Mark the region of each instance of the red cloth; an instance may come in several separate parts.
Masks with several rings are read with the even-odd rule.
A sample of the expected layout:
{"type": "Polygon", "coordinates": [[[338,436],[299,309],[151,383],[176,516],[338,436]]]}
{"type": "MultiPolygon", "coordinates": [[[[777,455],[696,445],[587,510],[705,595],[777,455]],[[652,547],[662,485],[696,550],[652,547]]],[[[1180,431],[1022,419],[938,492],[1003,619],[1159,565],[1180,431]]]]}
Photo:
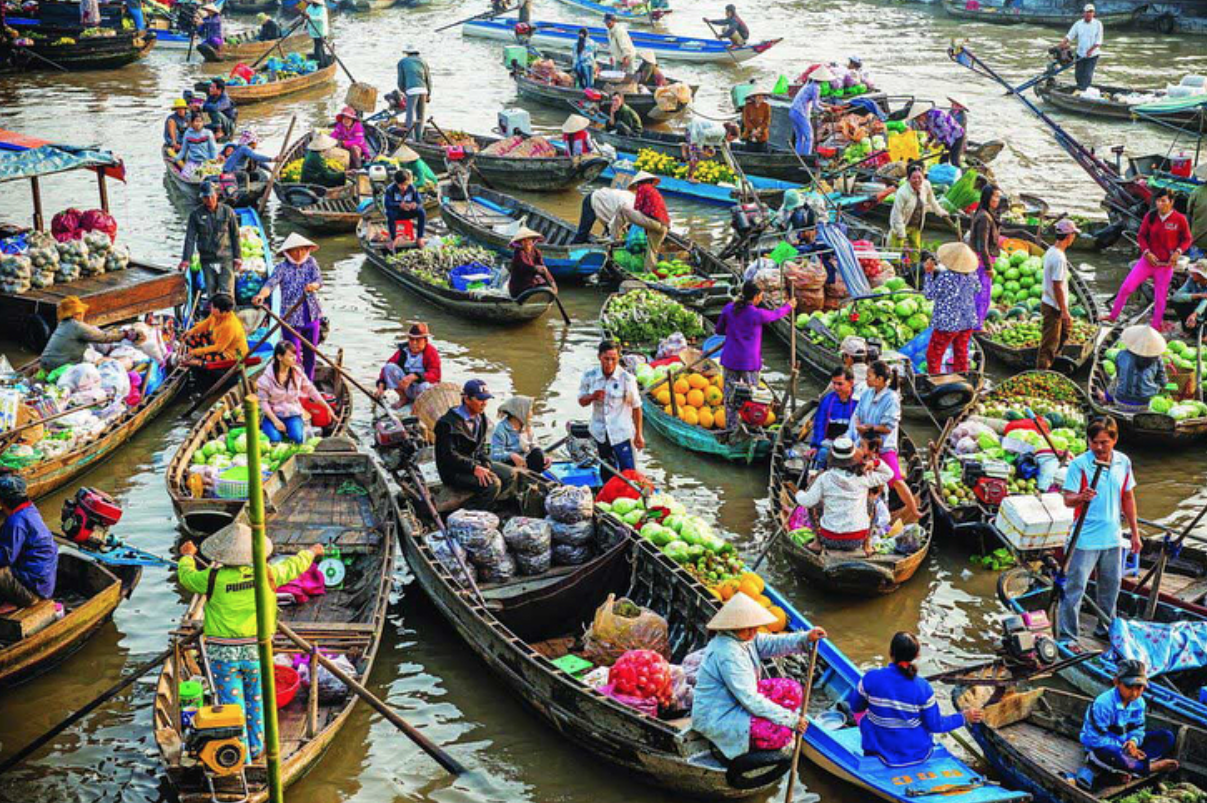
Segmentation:
{"type": "Polygon", "coordinates": [[[945,332],[936,329],[932,331],[927,351],[927,373],[933,375],[943,373],[942,362],[944,356],[949,345],[953,347],[953,357],[952,370],[956,373],[963,373],[969,371],[969,344],[972,334],[972,330],[967,330],[955,332],[945,332]]]}
{"type": "Polygon", "coordinates": [[[1138,236],[1138,243],[1142,253],[1147,250],[1153,254],[1158,262],[1168,262],[1174,250],[1180,250],[1183,254],[1190,249],[1192,242],[1190,227],[1186,217],[1181,213],[1175,210],[1163,221],[1154,209],[1146,215],[1141,225],[1138,236]]]}
{"type": "Polygon", "coordinates": [[[661,194],[654,185],[646,181],[637,186],[634,192],[636,197],[634,206],[635,210],[649,217],[669,225],[669,216],[665,202],[661,194]]]}
{"type": "MultiPolygon", "coordinates": [[[[425,346],[423,354],[423,364],[424,370],[423,381],[435,384],[441,382],[441,363],[439,355],[435,348],[429,341],[425,346]]],[[[405,363],[404,348],[399,348],[388,361],[403,367],[405,363]]],[[[384,370],[379,376],[379,382],[384,382],[384,370]]]]}
{"type": "MultiPolygon", "coordinates": [[[[613,476],[601,489],[597,496],[596,501],[610,504],[617,499],[622,498],[638,499],[642,496],[628,484],[619,478],[613,476]]],[[[654,487],[640,472],[630,469],[622,472],[622,476],[639,486],[644,487],[649,491],[653,491],[654,487]]]]}
{"type": "Polygon", "coordinates": [[[827,539],[837,541],[861,541],[867,538],[869,531],[868,529],[843,533],[839,533],[831,531],[819,526],[818,531],[821,536],[827,539]]]}

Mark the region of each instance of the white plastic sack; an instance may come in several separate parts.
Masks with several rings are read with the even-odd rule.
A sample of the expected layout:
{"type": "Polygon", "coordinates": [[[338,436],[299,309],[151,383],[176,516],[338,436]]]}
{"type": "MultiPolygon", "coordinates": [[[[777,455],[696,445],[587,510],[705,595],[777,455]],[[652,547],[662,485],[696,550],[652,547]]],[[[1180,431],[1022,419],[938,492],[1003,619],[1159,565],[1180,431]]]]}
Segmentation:
{"type": "Polygon", "coordinates": [[[130,327],[140,336],[134,344],[135,348],[142,352],[152,359],[161,364],[165,361],[167,354],[167,348],[163,340],[161,331],[143,322],[139,322],[130,327]]]}
{"type": "Polygon", "coordinates": [[[56,382],[57,386],[73,392],[90,390],[101,387],[101,375],[96,366],[88,363],[80,363],[70,367],[61,374],[56,382]]]}
{"type": "Polygon", "coordinates": [[[127,369],[117,360],[106,358],[97,363],[96,367],[100,376],[101,387],[110,392],[117,399],[124,399],[130,394],[130,382],[127,369]]]}

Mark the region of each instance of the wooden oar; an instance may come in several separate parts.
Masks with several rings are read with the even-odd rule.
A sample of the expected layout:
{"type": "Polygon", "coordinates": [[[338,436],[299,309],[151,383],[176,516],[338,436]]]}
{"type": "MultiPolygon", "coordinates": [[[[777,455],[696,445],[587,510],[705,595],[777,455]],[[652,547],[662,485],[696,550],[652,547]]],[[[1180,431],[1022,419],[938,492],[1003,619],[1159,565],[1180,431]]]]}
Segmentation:
{"type": "Polygon", "coordinates": [[[264,194],[261,197],[257,205],[257,210],[258,214],[263,214],[274,185],[282,169],[282,161],[290,143],[292,133],[296,123],[296,114],[291,117],[288,128],[276,161],[270,174],[264,194]]]}
{"type": "MultiPolygon", "coordinates": [[[[741,66],[741,64],[733,53],[731,47],[732,42],[724,47],[727,53],[736,66],[741,66]]],[[[703,20],[709,28],[715,39],[719,41],[722,40],[712,23],[706,18],[702,18],[703,20]]]]}
{"type": "Polygon", "coordinates": [[[808,710],[813,684],[813,677],[820,645],[820,641],[813,644],[809,659],[798,726],[794,739],[794,747],[790,770],[785,797],[785,803],[791,802],[796,781],[803,740],[803,731],[808,728],[808,710]]]}

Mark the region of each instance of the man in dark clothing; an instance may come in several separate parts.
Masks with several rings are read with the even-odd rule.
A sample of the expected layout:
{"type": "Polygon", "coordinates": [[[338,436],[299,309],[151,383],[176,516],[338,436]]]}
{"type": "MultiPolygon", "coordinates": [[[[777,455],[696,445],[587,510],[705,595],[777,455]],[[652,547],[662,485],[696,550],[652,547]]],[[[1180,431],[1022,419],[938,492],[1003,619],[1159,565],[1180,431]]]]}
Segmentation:
{"type": "Polygon", "coordinates": [[[257,37],[258,41],[274,41],[282,36],[281,28],[275,19],[265,13],[261,13],[257,15],[257,21],[261,23],[257,37]]]}
{"type": "Polygon", "coordinates": [[[400,93],[406,96],[406,108],[405,125],[409,137],[422,142],[425,122],[426,105],[430,99],[432,84],[428,65],[420,56],[417,48],[408,47],[404,58],[397,63],[397,86],[400,93]]]}
{"type": "Polygon", "coordinates": [[[845,434],[859,401],[854,392],[854,375],[850,368],[840,366],[831,371],[831,389],[822,396],[816,413],[809,442],[814,454],[815,465],[825,466],[830,444],[837,438],[845,434]]]}
{"type": "Polygon", "coordinates": [[[207,127],[213,131],[216,137],[228,139],[233,135],[235,128],[235,119],[237,115],[234,104],[225,89],[225,83],[223,79],[218,77],[212,79],[207,88],[207,97],[202,106],[202,111],[207,113],[210,122],[207,127]]]}
{"type": "Polygon", "coordinates": [[[435,428],[435,453],[437,469],[442,483],[448,487],[475,493],[463,507],[468,509],[489,510],[496,501],[509,498],[513,495],[516,478],[513,467],[489,460],[487,447],[489,423],[485,415],[487,401],[493,397],[483,380],[470,380],[463,386],[462,403],[446,412],[437,422],[435,428]]]}
{"type": "Polygon", "coordinates": [[[199,256],[207,297],[211,299],[217,294],[224,293],[234,297],[234,274],[242,268],[238,217],[231,207],[219,201],[217,185],[207,181],[201,188],[201,204],[189,214],[183,253],[179,266],[182,271],[188,268],[195,249],[199,256]]]}
{"type": "Polygon", "coordinates": [[[640,117],[634,109],[625,103],[623,94],[617,92],[612,95],[608,109],[608,120],[604,128],[610,132],[616,132],[624,136],[640,136],[643,132],[643,124],[640,117]]]}
{"type": "Polygon", "coordinates": [[[736,8],[732,3],[725,7],[726,16],[718,20],[705,20],[709,25],[723,26],[716,34],[718,39],[728,38],[734,47],[743,47],[747,42],[750,35],[748,27],[736,12],[736,8]]]}
{"type": "Polygon", "coordinates": [[[11,473],[0,476],[0,509],[6,517],[0,529],[0,604],[10,603],[20,607],[28,607],[53,596],[55,588],[58,552],[53,536],[28,497],[26,481],[17,474],[11,473]]]}

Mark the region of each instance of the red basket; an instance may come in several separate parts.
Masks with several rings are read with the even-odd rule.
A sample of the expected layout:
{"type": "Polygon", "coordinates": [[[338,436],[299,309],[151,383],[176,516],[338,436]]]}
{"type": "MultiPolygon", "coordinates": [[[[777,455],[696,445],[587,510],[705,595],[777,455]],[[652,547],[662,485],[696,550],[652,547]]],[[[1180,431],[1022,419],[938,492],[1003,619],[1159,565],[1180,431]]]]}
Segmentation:
{"type": "Polygon", "coordinates": [[[297,671],[289,667],[274,664],[274,674],[276,689],[276,704],[278,709],[284,708],[292,702],[300,686],[300,677],[297,671]]]}

